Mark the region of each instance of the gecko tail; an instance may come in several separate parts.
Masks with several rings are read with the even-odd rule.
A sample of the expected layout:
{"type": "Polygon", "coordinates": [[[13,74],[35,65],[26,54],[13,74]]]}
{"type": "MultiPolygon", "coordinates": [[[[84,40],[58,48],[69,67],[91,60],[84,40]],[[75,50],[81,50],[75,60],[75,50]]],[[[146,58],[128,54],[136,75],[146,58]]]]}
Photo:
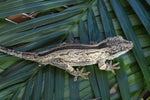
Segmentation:
{"type": "Polygon", "coordinates": [[[30,60],[34,61],[35,59],[35,54],[30,52],[24,52],[18,51],[11,49],[10,49],[0,46],[0,52],[6,53],[6,54],[14,56],[28,60],[30,60]]]}
{"type": "Polygon", "coordinates": [[[0,46],[0,52],[6,53],[6,54],[18,57],[22,58],[22,52],[10,49],[0,46]]]}

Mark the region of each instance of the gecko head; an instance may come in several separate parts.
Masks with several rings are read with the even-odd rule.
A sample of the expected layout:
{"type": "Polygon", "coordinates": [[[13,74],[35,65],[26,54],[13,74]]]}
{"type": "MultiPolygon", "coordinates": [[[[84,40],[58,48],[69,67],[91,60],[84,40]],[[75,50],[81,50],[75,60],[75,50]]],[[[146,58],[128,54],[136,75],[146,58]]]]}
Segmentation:
{"type": "Polygon", "coordinates": [[[119,56],[124,54],[133,48],[133,44],[132,41],[129,41],[124,39],[120,36],[116,36],[116,37],[107,38],[106,41],[107,45],[109,48],[107,52],[110,54],[110,59],[113,59],[119,57],[119,56]]]}

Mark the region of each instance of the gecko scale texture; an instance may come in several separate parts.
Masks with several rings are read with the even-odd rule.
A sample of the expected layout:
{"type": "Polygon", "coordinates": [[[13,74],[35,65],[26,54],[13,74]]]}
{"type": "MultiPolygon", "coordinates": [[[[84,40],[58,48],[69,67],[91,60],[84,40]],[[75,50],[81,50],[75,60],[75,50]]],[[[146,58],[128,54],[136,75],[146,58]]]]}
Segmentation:
{"type": "Polygon", "coordinates": [[[65,44],[52,48],[51,49],[40,52],[30,53],[32,52],[25,52],[17,51],[3,47],[0,46],[0,52],[3,52],[13,56],[19,57],[24,59],[33,61],[38,62],[38,63],[47,65],[48,64],[58,67],[65,70],[72,75],[75,76],[74,81],[76,81],[78,76],[80,76],[86,79],[88,78],[84,77],[90,73],[90,72],[83,73],[83,69],[80,70],[78,69],[75,70],[72,66],[83,66],[87,65],[98,64],[99,69],[104,70],[112,71],[114,74],[114,69],[118,69],[121,67],[116,67],[119,63],[114,64],[112,65],[111,61],[110,63],[106,63],[106,60],[112,60],[115,58],[119,57],[119,56],[124,54],[133,48],[133,43],[130,41],[124,39],[120,36],[115,36],[117,37],[112,37],[108,38],[97,44],[92,45],[78,44],[65,44]]]}

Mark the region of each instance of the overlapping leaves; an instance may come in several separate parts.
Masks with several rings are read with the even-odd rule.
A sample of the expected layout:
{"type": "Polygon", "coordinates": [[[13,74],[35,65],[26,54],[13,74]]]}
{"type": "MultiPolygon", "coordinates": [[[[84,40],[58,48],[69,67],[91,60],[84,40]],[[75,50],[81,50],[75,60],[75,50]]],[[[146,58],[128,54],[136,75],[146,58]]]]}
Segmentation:
{"type": "MultiPolygon", "coordinates": [[[[80,99],[85,100],[94,98],[107,100],[112,99],[118,99],[125,100],[135,98],[137,92],[135,92],[145,88],[150,89],[149,69],[148,68],[150,54],[149,49],[150,43],[149,39],[146,40],[150,33],[149,28],[150,24],[148,11],[146,9],[147,5],[145,5],[138,0],[133,1],[131,0],[124,1],[120,0],[111,1],[97,0],[88,1],[84,0],[36,0],[37,1],[31,0],[24,1],[22,0],[11,0],[5,1],[5,0],[0,3],[0,16],[4,22],[4,17],[21,13],[24,13],[32,11],[40,11],[47,9],[54,9],[66,5],[70,6],[68,8],[57,13],[46,15],[21,23],[16,25],[8,23],[1,24],[0,30],[0,44],[6,47],[10,46],[17,50],[24,51],[31,51],[33,52],[46,50],[63,42],[66,40],[69,42],[79,43],[79,41],[84,44],[88,44],[92,41],[93,42],[98,42],[102,41],[105,37],[109,37],[117,35],[121,35],[125,37],[133,42],[135,46],[133,50],[127,54],[117,59],[120,63],[121,69],[116,72],[116,76],[108,72],[104,71],[100,71],[97,67],[97,65],[85,66],[85,69],[91,72],[89,76],[89,80],[84,80],[80,78],[77,82],[73,82],[73,77],[63,70],[62,70],[50,65],[45,66],[34,71],[32,70],[39,65],[35,62],[27,61],[1,53],[0,60],[0,100],[7,100],[11,99],[16,100],[35,100],[68,99],[75,100],[80,99]],[[136,11],[130,15],[130,12],[126,11],[129,5],[132,8],[131,11],[132,12],[136,11]],[[115,89],[115,91],[110,94],[110,89],[115,89]],[[16,48],[13,46],[18,45],[16,48]],[[140,38],[141,35],[144,38],[140,38]],[[140,29],[137,27],[142,27],[140,29]]],[[[145,3],[150,3],[146,0],[145,3]]]]}

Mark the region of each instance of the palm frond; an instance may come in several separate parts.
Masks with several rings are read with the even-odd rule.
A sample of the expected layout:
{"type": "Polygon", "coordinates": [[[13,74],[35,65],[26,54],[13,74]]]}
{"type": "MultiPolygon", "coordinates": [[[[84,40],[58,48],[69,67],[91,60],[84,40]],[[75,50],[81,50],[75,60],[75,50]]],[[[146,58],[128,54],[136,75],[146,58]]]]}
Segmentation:
{"type": "Polygon", "coordinates": [[[0,58],[0,100],[49,100],[56,99],[75,100],[79,99],[84,100],[90,99],[119,100],[141,99],[147,91],[150,90],[150,72],[149,68],[150,52],[150,42],[149,38],[150,30],[150,20],[149,9],[150,2],[147,0],[143,1],[137,0],[93,0],[91,1],[83,0],[29,0],[25,1],[21,0],[2,0],[0,4],[0,19],[2,23],[0,25],[0,44],[6,47],[12,48],[16,50],[25,51],[30,51],[34,52],[41,51],[48,49],[60,44],[65,41],[69,43],[79,43],[88,44],[94,42],[99,42],[108,37],[116,36],[117,35],[121,35],[129,40],[133,41],[134,46],[133,50],[126,54],[114,60],[113,62],[119,61],[121,69],[115,71],[117,75],[114,75],[110,72],[102,71],[97,68],[97,65],[84,66],[86,70],[91,72],[89,76],[89,80],[85,80],[80,78],[75,82],[73,81],[73,77],[63,70],[50,65],[43,66],[35,71],[32,70],[39,65],[35,62],[28,61],[1,53],[0,58]],[[40,16],[27,21],[23,22],[19,24],[14,24],[5,21],[5,17],[22,13],[32,12],[30,11],[37,11],[40,16]],[[56,13],[51,11],[61,9],[56,13]]]}

